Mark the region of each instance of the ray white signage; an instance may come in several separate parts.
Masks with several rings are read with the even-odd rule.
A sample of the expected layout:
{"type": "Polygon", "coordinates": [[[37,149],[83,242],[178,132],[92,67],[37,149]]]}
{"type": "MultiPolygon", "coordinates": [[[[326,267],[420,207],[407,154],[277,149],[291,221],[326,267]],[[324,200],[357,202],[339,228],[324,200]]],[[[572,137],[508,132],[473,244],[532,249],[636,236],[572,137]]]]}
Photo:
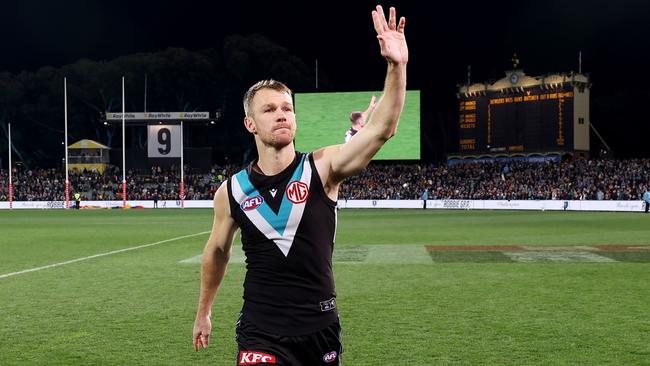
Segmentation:
{"type": "MultiPolygon", "coordinates": [[[[124,116],[125,121],[165,121],[163,120],[173,121],[186,120],[184,121],[199,120],[209,120],[209,112],[126,112],[124,116]]],[[[106,121],[122,121],[122,113],[116,113],[106,112],[106,121]]]]}

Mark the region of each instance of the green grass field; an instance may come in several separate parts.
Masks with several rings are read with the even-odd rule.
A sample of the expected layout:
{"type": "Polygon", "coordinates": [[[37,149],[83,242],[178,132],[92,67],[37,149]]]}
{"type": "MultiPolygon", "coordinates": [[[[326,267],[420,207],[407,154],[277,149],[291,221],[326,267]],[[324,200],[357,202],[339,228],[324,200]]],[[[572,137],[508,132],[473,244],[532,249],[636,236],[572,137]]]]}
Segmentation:
{"type": "MultiPolygon", "coordinates": [[[[351,127],[349,116],[352,111],[362,111],[366,109],[373,94],[378,98],[381,96],[381,91],[371,92],[310,93],[299,93],[295,95],[297,125],[296,146],[297,150],[305,152],[313,151],[324,146],[340,144],[344,143],[345,132],[351,127]]],[[[384,145],[374,158],[374,160],[420,160],[420,90],[408,90],[405,103],[400,120],[398,133],[384,145]]]]}
{"type": "MultiPolygon", "coordinates": [[[[341,210],[339,214],[335,269],[345,351],[342,358],[346,365],[649,365],[650,355],[650,215],[635,213],[522,212],[505,211],[341,210]]],[[[237,245],[213,312],[213,339],[208,351],[193,352],[191,334],[199,288],[199,257],[213,218],[210,210],[152,210],[0,211],[0,365],[235,365],[234,325],[242,303],[243,257],[237,245]],[[25,270],[64,262],[68,264],[15,274],[25,270]],[[113,252],[74,263],[70,260],[113,252]]]]}

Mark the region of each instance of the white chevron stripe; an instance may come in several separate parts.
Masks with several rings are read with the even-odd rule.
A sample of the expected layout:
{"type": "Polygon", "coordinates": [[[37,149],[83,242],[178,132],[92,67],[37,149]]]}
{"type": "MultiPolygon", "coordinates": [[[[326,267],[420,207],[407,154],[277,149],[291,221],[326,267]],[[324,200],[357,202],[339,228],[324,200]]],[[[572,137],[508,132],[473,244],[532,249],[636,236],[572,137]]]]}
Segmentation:
{"type": "MultiPolygon", "coordinates": [[[[306,204],[306,201],[299,204],[294,204],[291,211],[284,234],[286,238],[291,238],[291,242],[293,242],[294,237],[303,215],[306,204]]],[[[309,156],[304,161],[303,166],[303,170],[302,175],[300,181],[306,184],[310,192],[311,177],[312,173],[311,166],[309,162],[309,156]]]]}
{"type": "MultiPolygon", "coordinates": [[[[266,220],[257,210],[251,210],[247,211],[243,211],[249,219],[269,240],[273,240],[285,256],[286,257],[290,249],[292,240],[290,241],[286,238],[281,236],[266,220]]],[[[233,196],[239,205],[248,198],[243,191],[236,178],[234,175],[231,179],[232,185],[232,192],[233,196]]]]}
{"type": "MultiPolygon", "coordinates": [[[[285,256],[287,257],[293,243],[294,237],[303,215],[306,202],[298,204],[292,204],[292,208],[284,231],[284,235],[280,235],[256,209],[247,211],[243,211],[250,221],[270,240],[274,242],[285,256]]],[[[243,191],[236,177],[234,175],[231,179],[232,194],[235,200],[240,206],[248,197],[243,191]]],[[[303,164],[303,171],[300,180],[310,188],[311,176],[312,170],[308,158],[305,158],[303,164]]]]}

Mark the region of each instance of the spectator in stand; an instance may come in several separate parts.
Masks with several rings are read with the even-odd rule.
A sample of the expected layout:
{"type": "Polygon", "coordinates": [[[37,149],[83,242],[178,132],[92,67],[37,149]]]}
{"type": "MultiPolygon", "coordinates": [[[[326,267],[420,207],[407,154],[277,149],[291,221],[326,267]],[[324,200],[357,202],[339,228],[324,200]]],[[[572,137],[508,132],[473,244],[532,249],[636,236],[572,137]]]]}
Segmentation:
{"type": "Polygon", "coordinates": [[[75,209],[80,209],[81,195],[79,192],[77,192],[74,194],[75,204],[75,209]]]}
{"type": "Polygon", "coordinates": [[[421,198],[423,201],[423,209],[426,209],[427,207],[427,201],[429,198],[429,194],[428,189],[425,188],[425,189],[422,194],[421,198]]]}

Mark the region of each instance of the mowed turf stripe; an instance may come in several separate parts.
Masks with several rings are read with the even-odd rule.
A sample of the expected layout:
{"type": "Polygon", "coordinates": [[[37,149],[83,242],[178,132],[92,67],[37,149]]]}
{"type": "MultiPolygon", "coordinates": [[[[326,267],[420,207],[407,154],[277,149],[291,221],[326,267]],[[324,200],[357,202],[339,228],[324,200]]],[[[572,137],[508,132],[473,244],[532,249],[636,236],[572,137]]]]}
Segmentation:
{"type": "Polygon", "coordinates": [[[650,262],[650,245],[602,245],[586,246],[582,245],[574,246],[520,246],[514,245],[510,246],[488,245],[466,246],[439,246],[427,245],[426,249],[434,262],[441,263],[502,263],[506,262],[529,263],[605,263],[622,262],[645,263],[650,262]]]}
{"type": "Polygon", "coordinates": [[[638,263],[650,263],[650,252],[647,251],[643,252],[599,252],[599,255],[607,257],[619,262],[638,263]]]}
{"type": "Polygon", "coordinates": [[[193,237],[210,233],[210,231],[205,231],[197,233],[181,236],[160,241],[132,247],[125,248],[108,252],[101,253],[89,256],[74,259],[39,267],[32,268],[20,271],[3,274],[0,275],[0,279],[24,274],[71,264],[87,260],[121,253],[145,248],[162,244],[187,238],[193,237]]]}
{"type": "Polygon", "coordinates": [[[463,250],[445,251],[437,250],[428,251],[433,262],[440,263],[511,263],[514,261],[509,257],[503,253],[505,252],[488,250],[484,251],[479,251],[473,250],[471,251],[463,250]]]}
{"type": "Polygon", "coordinates": [[[368,255],[366,261],[368,263],[431,263],[432,261],[424,245],[417,244],[415,245],[407,244],[409,245],[370,245],[368,255]]]}
{"type": "MultiPolygon", "coordinates": [[[[245,257],[243,252],[241,246],[237,245],[233,245],[230,259],[228,263],[244,263],[245,257]]],[[[200,254],[195,256],[179,261],[179,263],[186,264],[190,264],[201,263],[203,254],[200,254]]]]}
{"type": "MultiPolygon", "coordinates": [[[[522,246],[462,246],[444,247],[446,251],[436,246],[426,246],[418,244],[404,244],[402,245],[337,245],[333,257],[334,263],[374,263],[378,264],[387,263],[498,263],[595,263],[634,262],[645,263],[650,262],[650,251],[638,252],[631,252],[629,247],[624,246],[620,247],[616,246],[612,252],[589,246],[544,247],[522,246]]],[[[230,263],[245,263],[245,256],[240,245],[233,245],[230,263]]],[[[178,262],[188,264],[201,263],[202,254],[178,262]]],[[[640,249],[649,248],[645,246],[640,249]]]]}
{"type": "MultiPolygon", "coordinates": [[[[431,259],[424,245],[415,244],[412,245],[337,245],[333,257],[333,261],[337,263],[375,263],[379,264],[384,263],[432,263],[431,259]]],[[[241,246],[233,245],[230,263],[243,263],[245,259],[241,246]]],[[[198,255],[193,257],[181,260],[179,263],[189,264],[200,263],[202,259],[202,255],[198,255]]]]}
{"type": "Polygon", "coordinates": [[[516,262],[531,263],[545,262],[566,263],[596,263],[617,262],[614,259],[596,254],[592,252],[582,251],[522,251],[518,252],[502,252],[516,262]]]}

